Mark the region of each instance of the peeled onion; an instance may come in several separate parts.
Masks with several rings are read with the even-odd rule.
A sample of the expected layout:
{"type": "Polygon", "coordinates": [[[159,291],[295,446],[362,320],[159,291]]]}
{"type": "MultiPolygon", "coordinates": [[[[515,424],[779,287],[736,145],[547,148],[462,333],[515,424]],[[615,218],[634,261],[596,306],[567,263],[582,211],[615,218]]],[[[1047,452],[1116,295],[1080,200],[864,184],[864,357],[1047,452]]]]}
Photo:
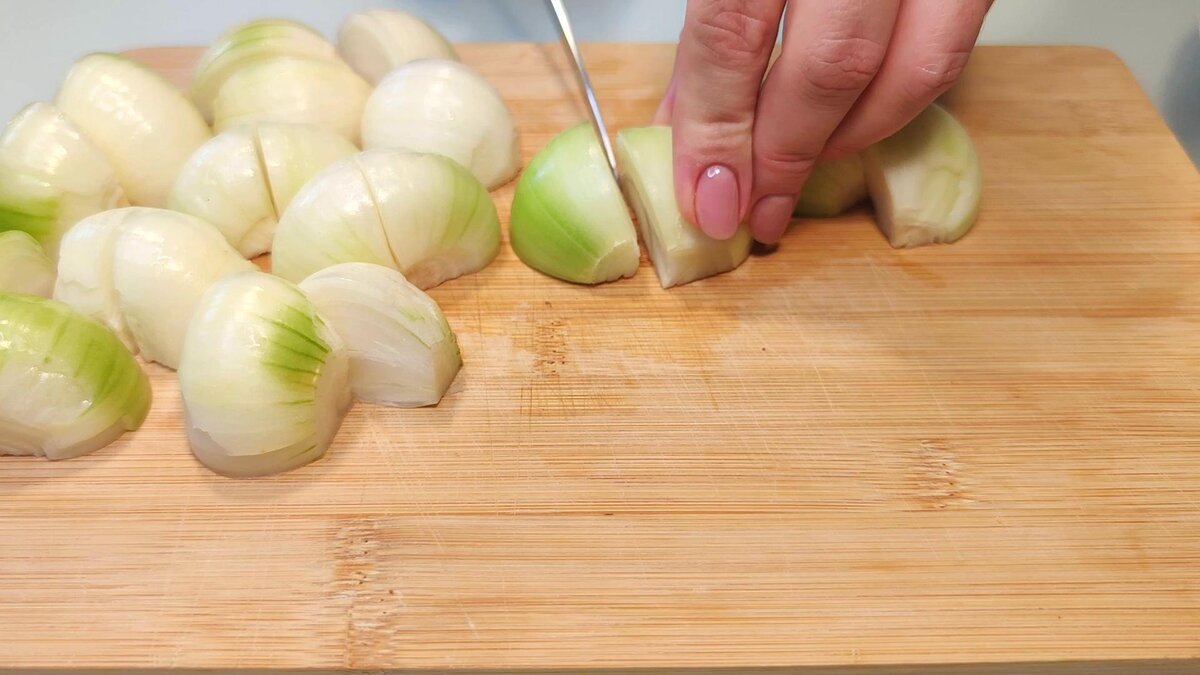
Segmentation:
{"type": "Polygon", "coordinates": [[[377,9],[350,14],[339,29],[337,49],[343,59],[363,77],[374,85],[394,69],[409,62],[422,59],[441,59],[458,60],[457,54],[450,43],[431,25],[411,14],[396,10],[377,9]]]}
{"type": "Polygon", "coordinates": [[[13,230],[0,233],[0,292],[20,293],[46,297],[51,297],[55,280],[55,266],[35,239],[25,232],[13,230]]]}

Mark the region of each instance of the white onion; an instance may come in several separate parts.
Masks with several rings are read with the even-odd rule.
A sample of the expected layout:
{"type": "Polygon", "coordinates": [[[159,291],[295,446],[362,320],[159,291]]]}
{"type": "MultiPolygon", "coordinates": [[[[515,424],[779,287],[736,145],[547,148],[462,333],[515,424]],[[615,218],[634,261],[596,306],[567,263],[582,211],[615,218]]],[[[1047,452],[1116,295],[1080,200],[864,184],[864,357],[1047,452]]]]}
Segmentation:
{"type": "Polygon", "coordinates": [[[379,83],[367,102],[362,119],[362,135],[365,148],[392,148],[444,155],[467,167],[489,190],[514,178],[520,167],[520,153],[515,119],[495,88],[468,67],[456,61],[440,60],[421,60],[399,67],[379,83]]]}
{"type": "Polygon", "coordinates": [[[55,279],[55,266],[35,239],[25,232],[17,230],[0,232],[0,292],[18,293],[47,297],[52,295],[55,279]]]}
{"type": "Polygon", "coordinates": [[[213,118],[213,102],[225,81],[236,71],[248,64],[279,56],[292,56],[331,61],[337,60],[334,46],[313,28],[287,19],[267,18],[252,21],[234,27],[219,37],[205,52],[197,63],[192,85],[192,98],[200,111],[210,122],[213,118]]]}
{"type": "Polygon", "coordinates": [[[146,359],[177,368],[186,330],[201,295],[217,280],[232,273],[253,269],[253,265],[235,252],[213,226],[185,214],[166,210],[134,207],[99,214],[81,222],[64,239],[55,296],[80,311],[103,321],[146,359]]]}
{"type": "Polygon", "coordinates": [[[0,138],[0,230],[16,229],[29,233],[44,247],[51,258],[55,259],[61,235],[79,220],[89,215],[127,203],[113,166],[100,150],[55,106],[44,103],[34,103],[21,110],[8,124],[0,138]]]}
{"type": "Polygon", "coordinates": [[[726,240],[718,240],[710,237],[684,219],[679,211],[675,197],[671,128],[662,126],[625,129],[618,134],[616,151],[622,188],[635,212],[641,232],[662,287],[667,288],[729,271],[738,267],[748,258],[752,239],[746,227],[739,227],[734,236],[726,240]]]}
{"type": "Polygon", "coordinates": [[[56,101],[58,106],[108,157],[130,202],[137,205],[164,206],[179,170],[193,152],[211,137],[210,130],[197,110],[183,94],[162,77],[130,59],[112,54],[92,54],[81,59],[74,65],[61,86],[56,101]]]}
{"type": "Polygon", "coordinates": [[[285,209],[300,186],[326,166],[356,152],[356,147],[332,131],[312,125],[264,123],[260,125],[237,127],[221,133],[199,149],[181,171],[171,196],[171,208],[197,217],[214,225],[244,257],[251,258],[270,250],[278,214],[285,209]]]}
{"type": "Polygon", "coordinates": [[[258,476],[288,471],[321,457],[328,448],[351,401],[348,379],[348,355],[344,344],[316,312],[311,302],[294,285],[265,273],[249,272],[224,278],[205,293],[189,330],[179,372],[181,392],[187,417],[189,442],[197,459],[217,473],[235,476],[258,476]]]}
{"type": "Polygon", "coordinates": [[[114,336],[101,325],[78,314],[62,303],[32,296],[0,293],[0,455],[43,456],[54,461],[79,456],[106,446],[127,431],[139,428],[149,411],[152,395],[148,379],[133,357],[114,336]]]}
{"type": "Polygon", "coordinates": [[[356,145],[360,136],[360,122],[371,86],[342,62],[290,57],[278,57],[246,64],[229,76],[221,87],[214,102],[214,128],[219,132],[238,126],[258,122],[307,123],[325,127],[338,133],[356,145]]]}
{"type": "Polygon", "coordinates": [[[349,348],[351,388],[356,397],[377,403],[405,407],[433,405],[440,401],[460,368],[462,361],[455,336],[436,302],[393,269],[366,263],[347,263],[321,270],[298,285],[349,348]]]}
{"type": "Polygon", "coordinates": [[[396,10],[377,9],[350,14],[339,29],[337,50],[346,62],[368,81],[375,84],[395,68],[415,60],[434,58],[459,60],[452,46],[432,25],[411,14],[396,10]]]}

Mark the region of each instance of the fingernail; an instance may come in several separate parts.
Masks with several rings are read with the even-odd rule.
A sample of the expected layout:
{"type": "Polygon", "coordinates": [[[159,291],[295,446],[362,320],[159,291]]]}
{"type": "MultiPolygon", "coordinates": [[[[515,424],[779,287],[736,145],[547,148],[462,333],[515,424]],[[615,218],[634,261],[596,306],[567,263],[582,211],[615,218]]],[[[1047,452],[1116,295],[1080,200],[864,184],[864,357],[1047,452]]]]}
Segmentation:
{"type": "Polygon", "coordinates": [[[798,198],[791,195],[772,195],[760,199],[753,208],[750,219],[750,227],[755,239],[764,244],[775,244],[781,239],[789,224],[798,198]]]}
{"type": "Polygon", "coordinates": [[[732,169],[723,165],[714,165],[707,168],[700,176],[696,185],[695,200],[695,209],[698,225],[706,234],[717,239],[728,239],[737,231],[739,216],[739,189],[736,175],[732,169]]]}

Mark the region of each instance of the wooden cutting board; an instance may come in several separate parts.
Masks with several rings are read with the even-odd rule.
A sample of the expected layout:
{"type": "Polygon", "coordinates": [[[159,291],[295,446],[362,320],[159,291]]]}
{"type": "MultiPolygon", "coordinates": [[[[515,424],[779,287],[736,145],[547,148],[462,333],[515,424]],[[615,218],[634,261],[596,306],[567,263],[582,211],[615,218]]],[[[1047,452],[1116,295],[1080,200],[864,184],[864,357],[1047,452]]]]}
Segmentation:
{"type": "MultiPolygon", "coordinates": [[[[32,459],[0,460],[0,665],[11,668],[563,669],[810,666],[823,673],[1200,672],[1200,178],[1119,59],[1092,48],[980,48],[961,86],[946,99],[977,140],[986,176],[983,212],[976,230],[957,245],[894,252],[875,230],[868,212],[795,226],[775,253],[755,256],[734,273],[664,292],[646,263],[635,278],[594,289],[558,283],[525,268],[507,247],[489,269],[434,289],[461,341],[466,363],[461,389],[435,409],[399,410],[357,404],[325,460],[286,476],[246,482],[221,478],[200,467],[188,452],[174,373],[154,366],[155,407],[143,429],[91,457],[56,464],[32,459]]],[[[584,114],[557,46],[464,45],[462,56],[497,85],[520,119],[526,157],[584,114]]],[[[586,51],[608,120],[616,128],[648,121],[670,71],[670,46],[591,45],[586,51]]],[[[133,54],[183,83],[198,49],[151,49],[133,54]]],[[[506,219],[511,185],[495,193],[506,219]]]]}

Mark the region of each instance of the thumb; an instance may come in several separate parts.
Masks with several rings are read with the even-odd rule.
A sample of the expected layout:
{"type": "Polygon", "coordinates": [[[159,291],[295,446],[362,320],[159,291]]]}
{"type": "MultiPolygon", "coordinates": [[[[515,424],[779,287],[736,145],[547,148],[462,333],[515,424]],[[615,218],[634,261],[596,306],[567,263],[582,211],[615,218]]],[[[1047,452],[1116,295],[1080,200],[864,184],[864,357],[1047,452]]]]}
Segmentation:
{"type": "Polygon", "coordinates": [[[747,215],[752,189],[752,140],[757,98],[776,39],[785,0],[689,0],[676,61],[671,117],[673,130],[676,199],[683,217],[717,239],[729,239],[747,215]]]}

